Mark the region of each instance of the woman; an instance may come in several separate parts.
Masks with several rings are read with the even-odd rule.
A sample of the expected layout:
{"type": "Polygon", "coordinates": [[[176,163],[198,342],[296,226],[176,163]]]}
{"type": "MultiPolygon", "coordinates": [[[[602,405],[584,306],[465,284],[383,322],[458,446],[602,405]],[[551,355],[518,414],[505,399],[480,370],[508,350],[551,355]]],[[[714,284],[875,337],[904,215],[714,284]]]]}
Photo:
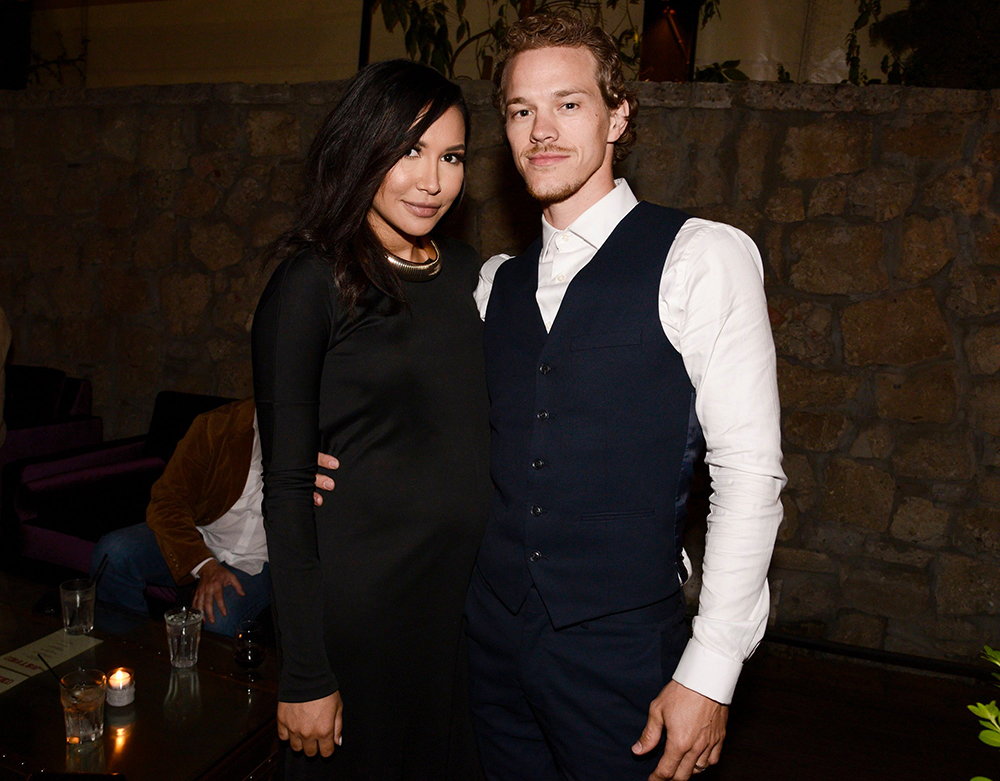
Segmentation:
{"type": "Polygon", "coordinates": [[[307,193],[297,226],[277,242],[275,251],[285,257],[262,294],[253,325],[254,380],[265,477],[264,510],[282,663],[278,712],[279,736],[289,739],[287,778],[404,779],[470,778],[474,764],[463,690],[464,662],[460,649],[462,605],[489,502],[487,405],[479,318],[472,298],[480,262],[465,244],[428,235],[463,191],[468,119],[460,89],[432,70],[405,60],[371,65],[358,73],[314,140],[306,166],[307,193]],[[336,490],[314,509],[312,495],[316,451],[335,454],[340,461],[336,490]]]}

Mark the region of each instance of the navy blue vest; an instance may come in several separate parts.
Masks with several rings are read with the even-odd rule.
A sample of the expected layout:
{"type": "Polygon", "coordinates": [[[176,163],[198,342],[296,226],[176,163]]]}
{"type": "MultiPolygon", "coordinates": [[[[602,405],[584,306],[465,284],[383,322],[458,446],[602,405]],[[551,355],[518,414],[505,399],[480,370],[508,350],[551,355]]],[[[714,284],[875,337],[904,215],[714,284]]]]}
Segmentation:
{"type": "Polygon", "coordinates": [[[687,214],[641,202],[619,224],[603,246],[571,282],[549,333],[545,330],[536,300],[540,239],[521,255],[504,262],[496,273],[485,321],[486,368],[491,402],[491,471],[496,489],[477,563],[488,584],[509,609],[516,613],[533,584],[537,588],[555,628],[655,603],[679,591],[678,560],[688,483],[701,432],[693,413],[694,391],[680,356],[663,333],[658,307],[658,293],[666,255],[687,214]]]}

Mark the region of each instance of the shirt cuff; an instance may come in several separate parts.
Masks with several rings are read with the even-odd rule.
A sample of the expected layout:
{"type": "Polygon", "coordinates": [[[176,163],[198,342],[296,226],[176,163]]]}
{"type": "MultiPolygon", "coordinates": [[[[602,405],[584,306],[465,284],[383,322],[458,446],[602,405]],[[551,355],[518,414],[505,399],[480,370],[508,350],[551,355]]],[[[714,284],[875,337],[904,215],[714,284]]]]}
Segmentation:
{"type": "Polygon", "coordinates": [[[206,563],[214,559],[214,557],[209,557],[202,561],[196,566],[192,569],[190,573],[193,577],[198,578],[200,577],[199,573],[200,571],[206,563]]]}
{"type": "Polygon", "coordinates": [[[692,638],[688,642],[672,678],[683,686],[719,703],[727,705],[731,703],[736,684],[742,669],[742,663],[721,655],[705,647],[692,638]]]}

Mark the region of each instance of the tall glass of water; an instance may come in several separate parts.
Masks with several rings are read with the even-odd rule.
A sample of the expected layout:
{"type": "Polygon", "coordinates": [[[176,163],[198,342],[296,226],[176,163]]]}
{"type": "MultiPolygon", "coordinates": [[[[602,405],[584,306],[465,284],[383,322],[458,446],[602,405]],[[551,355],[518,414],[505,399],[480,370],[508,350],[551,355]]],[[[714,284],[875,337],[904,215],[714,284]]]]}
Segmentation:
{"type": "Polygon", "coordinates": [[[96,586],[94,582],[88,579],[76,579],[63,582],[60,586],[60,595],[64,627],[67,634],[75,635],[88,634],[93,631],[94,621],[94,611],[96,592],[96,586]]]}
{"type": "Polygon", "coordinates": [[[192,667],[197,663],[203,615],[202,611],[184,607],[168,610],[164,616],[166,625],[171,665],[178,668],[187,668],[192,667]]]}

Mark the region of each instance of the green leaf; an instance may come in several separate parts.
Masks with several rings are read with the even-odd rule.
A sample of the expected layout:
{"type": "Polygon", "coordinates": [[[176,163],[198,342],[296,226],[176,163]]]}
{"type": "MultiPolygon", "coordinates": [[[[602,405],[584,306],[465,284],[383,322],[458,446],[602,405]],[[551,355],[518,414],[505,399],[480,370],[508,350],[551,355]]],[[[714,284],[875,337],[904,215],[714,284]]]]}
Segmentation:
{"type": "Polygon", "coordinates": [[[866,10],[855,20],[853,28],[854,30],[858,30],[862,29],[867,26],[870,20],[870,13],[866,10]]]}
{"type": "Polygon", "coordinates": [[[738,67],[741,61],[738,59],[736,60],[732,60],[724,61],[721,65],[722,69],[729,68],[733,68],[738,67]]]}
{"type": "Polygon", "coordinates": [[[456,42],[459,43],[464,39],[467,28],[467,22],[461,21],[456,29],[456,42]]]}
{"type": "Polygon", "coordinates": [[[742,81],[749,80],[749,77],[745,73],[738,69],[734,68],[725,68],[723,71],[724,75],[731,81],[742,81]]]}
{"type": "Polygon", "coordinates": [[[985,777],[981,776],[977,776],[969,780],[972,781],[991,781],[991,780],[985,777]]]}
{"type": "Polygon", "coordinates": [[[979,740],[992,747],[1000,748],[1000,733],[992,730],[984,730],[979,733],[979,740]]]}
{"type": "Polygon", "coordinates": [[[395,7],[390,2],[384,2],[382,5],[382,13],[385,29],[392,32],[399,20],[395,7]]]}
{"type": "Polygon", "coordinates": [[[975,705],[967,705],[968,709],[975,715],[981,718],[990,718],[990,712],[986,705],[977,702],[975,705]]]}
{"type": "Polygon", "coordinates": [[[456,11],[459,16],[463,16],[466,6],[466,0],[457,0],[456,5],[456,11]]]}

